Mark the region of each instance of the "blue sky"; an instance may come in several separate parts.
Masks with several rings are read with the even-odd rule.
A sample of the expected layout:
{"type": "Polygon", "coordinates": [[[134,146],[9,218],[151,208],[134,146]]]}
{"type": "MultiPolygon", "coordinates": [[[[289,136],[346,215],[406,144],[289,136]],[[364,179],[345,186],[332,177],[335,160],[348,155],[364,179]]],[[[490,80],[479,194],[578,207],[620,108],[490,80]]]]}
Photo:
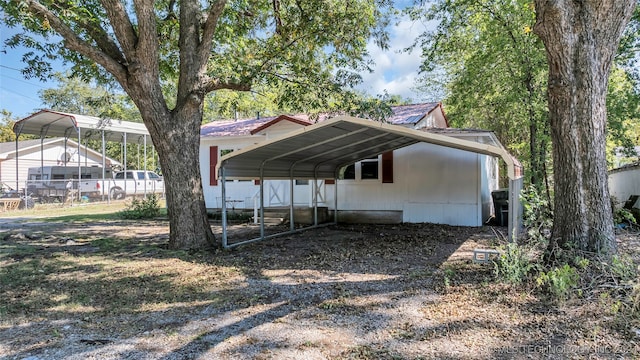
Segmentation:
{"type": "MultiPolygon", "coordinates": [[[[368,47],[370,54],[375,61],[374,72],[362,74],[364,82],[357,88],[372,95],[382,94],[385,90],[390,94],[399,95],[417,102],[425,101],[414,89],[420,63],[420,51],[416,50],[411,53],[402,52],[426,27],[422,24],[412,22],[405,18],[399,20],[398,24],[390,28],[391,41],[389,50],[383,51],[371,42],[368,47]]],[[[55,82],[42,82],[37,79],[25,79],[20,71],[24,67],[21,60],[23,55],[27,50],[22,49],[5,49],[3,44],[5,40],[16,33],[17,29],[10,29],[3,26],[0,30],[0,50],[7,50],[0,54],[0,108],[10,111],[15,117],[22,118],[35,112],[44,107],[39,98],[39,91],[57,86],[55,82]]],[[[406,7],[410,1],[397,1],[395,6],[406,7]]],[[[62,72],[64,68],[61,62],[53,65],[62,72]]]]}

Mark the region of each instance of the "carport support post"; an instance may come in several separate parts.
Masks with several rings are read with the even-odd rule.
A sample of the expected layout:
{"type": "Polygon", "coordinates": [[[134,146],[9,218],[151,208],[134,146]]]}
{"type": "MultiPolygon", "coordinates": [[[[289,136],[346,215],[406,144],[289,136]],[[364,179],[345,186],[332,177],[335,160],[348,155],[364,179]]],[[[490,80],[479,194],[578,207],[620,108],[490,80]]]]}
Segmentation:
{"type": "MultiPolygon", "coordinates": [[[[262,164],[260,168],[260,235],[261,239],[264,239],[265,235],[264,211],[264,164],[262,164]]],[[[223,202],[225,202],[225,200],[223,197],[223,202]]]]}
{"type": "MultiPolygon", "coordinates": [[[[147,163],[146,159],[147,153],[147,140],[146,135],[144,135],[143,142],[143,148],[144,146],[143,153],[144,165],[143,165],[146,176],[148,177],[147,168],[147,163]]],[[[147,187],[146,185],[148,180],[149,179],[145,180],[145,198],[147,194],[147,187]]],[[[157,184],[155,183],[154,183],[153,190],[155,193],[155,189],[157,184]]],[[[154,182],[157,181],[158,180],[153,180],[154,182]]]]}
{"type": "Polygon", "coordinates": [[[338,222],[338,181],[337,176],[334,176],[334,223],[337,224],[338,222]]]}
{"type": "Polygon", "coordinates": [[[294,220],[294,186],[293,169],[291,169],[290,178],[290,231],[294,231],[295,227],[294,220]]]}
{"type": "Polygon", "coordinates": [[[508,227],[508,238],[510,242],[516,242],[519,234],[521,220],[521,215],[520,194],[522,190],[523,184],[523,177],[515,179],[509,179],[509,198],[508,227]]]}
{"type": "Polygon", "coordinates": [[[317,173],[314,174],[313,185],[313,195],[314,215],[314,225],[317,226],[318,224],[318,192],[317,173]]]}
{"type": "MultiPolygon", "coordinates": [[[[102,161],[102,185],[101,189],[102,197],[101,195],[102,201],[104,201],[105,195],[105,185],[104,181],[106,176],[106,152],[105,137],[105,133],[103,129],[101,132],[101,139],[102,161]]],[[[110,203],[110,199],[108,197],[108,203],[110,203]]]]}
{"type": "Polygon", "coordinates": [[[79,202],[81,198],[80,189],[81,169],[82,164],[80,159],[81,155],[81,129],[82,128],[78,127],[78,172],[77,193],[77,198],[79,202]]]}
{"type": "Polygon", "coordinates": [[[226,202],[226,177],[224,169],[224,165],[220,169],[221,180],[222,184],[221,190],[222,202],[221,207],[222,237],[222,248],[228,248],[227,239],[227,225],[226,202]]]}
{"type": "Polygon", "coordinates": [[[127,185],[128,181],[126,181],[127,177],[127,135],[126,131],[123,135],[123,140],[124,138],[123,145],[124,146],[123,153],[124,173],[123,179],[125,180],[124,183],[124,193],[127,194],[127,185]]]}
{"type": "MultiPolygon", "coordinates": [[[[15,156],[16,162],[16,191],[20,190],[19,183],[19,134],[16,134],[15,144],[16,150],[16,158],[15,156]]],[[[27,187],[25,183],[25,192],[27,187]]],[[[26,206],[25,209],[26,211],[26,206]]]]}

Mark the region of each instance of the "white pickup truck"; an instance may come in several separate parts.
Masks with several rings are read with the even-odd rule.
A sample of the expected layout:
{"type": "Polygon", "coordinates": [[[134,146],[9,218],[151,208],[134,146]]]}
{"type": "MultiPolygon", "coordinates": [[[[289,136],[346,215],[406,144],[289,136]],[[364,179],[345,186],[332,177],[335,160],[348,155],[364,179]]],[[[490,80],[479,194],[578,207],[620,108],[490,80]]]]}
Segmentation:
{"type": "Polygon", "coordinates": [[[148,194],[164,194],[164,181],[162,177],[154,172],[150,171],[136,170],[128,170],[115,173],[113,179],[95,180],[81,180],[79,187],[81,193],[90,198],[106,197],[117,200],[125,198],[127,196],[142,196],[148,194]]]}

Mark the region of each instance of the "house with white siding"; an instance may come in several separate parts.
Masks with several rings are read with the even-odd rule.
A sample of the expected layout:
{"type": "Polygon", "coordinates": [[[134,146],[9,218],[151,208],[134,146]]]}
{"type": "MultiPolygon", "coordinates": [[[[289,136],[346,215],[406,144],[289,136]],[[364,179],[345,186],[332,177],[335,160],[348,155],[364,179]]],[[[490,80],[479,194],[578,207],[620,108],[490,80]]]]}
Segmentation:
{"type": "MultiPolygon", "coordinates": [[[[499,188],[498,158],[481,153],[425,142],[416,143],[345,165],[335,179],[325,179],[318,182],[317,201],[331,211],[336,203],[340,222],[372,222],[381,223],[424,222],[481,227],[494,213],[491,192],[499,188]]],[[[213,122],[201,126],[200,159],[206,205],[209,209],[221,209],[223,201],[220,176],[217,171],[221,157],[236,151],[281,139],[315,124],[305,115],[282,115],[275,117],[213,122]]],[[[436,134],[441,139],[460,139],[503,149],[495,136],[491,131],[455,129],[450,128],[440,102],[392,107],[393,113],[385,122],[401,128],[436,134]]],[[[265,207],[289,207],[292,197],[294,207],[313,207],[313,187],[309,178],[293,180],[279,179],[264,180],[263,201],[265,207]]],[[[225,178],[225,206],[229,209],[253,209],[260,203],[260,181],[256,178],[225,178]]]]}

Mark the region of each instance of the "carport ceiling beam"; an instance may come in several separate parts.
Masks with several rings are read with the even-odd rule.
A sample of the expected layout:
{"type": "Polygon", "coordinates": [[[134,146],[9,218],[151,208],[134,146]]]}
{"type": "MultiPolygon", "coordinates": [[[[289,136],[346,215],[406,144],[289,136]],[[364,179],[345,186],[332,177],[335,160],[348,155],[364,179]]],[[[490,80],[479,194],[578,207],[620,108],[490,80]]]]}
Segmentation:
{"type": "Polygon", "coordinates": [[[389,133],[384,133],[375,136],[358,141],[354,143],[350,143],[330,150],[322,153],[319,153],[309,157],[297,160],[292,166],[292,167],[301,162],[305,162],[321,156],[325,156],[326,155],[334,152],[343,150],[346,148],[358,145],[373,140],[386,136],[389,133]]]}
{"type": "Polygon", "coordinates": [[[294,154],[319,146],[344,138],[349,137],[368,130],[370,130],[366,128],[362,128],[357,130],[334,137],[306,146],[284,153],[278,155],[264,160],[265,163],[271,161],[294,154]]]}
{"type": "MultiPolygon", "coordinates": [[[[421,141],[412,141],[408,143],[404,143],[401,145],[393,148],[389,148],[385,149],[385,153],[387,151],[391,151],[408,146],[409,146],[417,143],[421,141]]],[[[381,144],[377,144],[368,148],[362,150],[366,151],[371,149],[375,149],[377,147],[384,146],[388,144],[398,140],[397,138],[381,144]]],[[[338,169],[348,165],[357,160],[353,160],[349,159],[349,161],[344,162],[338,165],[337,168],[338,169]]],[[[367,156],[365,156],[360,159],[364,159],[368,157],[367,156]]],[[[341,158],[335,158],[338,160],[341,158]]],[[[380,153],[376,154],[377,155],[380,153]]]]}

